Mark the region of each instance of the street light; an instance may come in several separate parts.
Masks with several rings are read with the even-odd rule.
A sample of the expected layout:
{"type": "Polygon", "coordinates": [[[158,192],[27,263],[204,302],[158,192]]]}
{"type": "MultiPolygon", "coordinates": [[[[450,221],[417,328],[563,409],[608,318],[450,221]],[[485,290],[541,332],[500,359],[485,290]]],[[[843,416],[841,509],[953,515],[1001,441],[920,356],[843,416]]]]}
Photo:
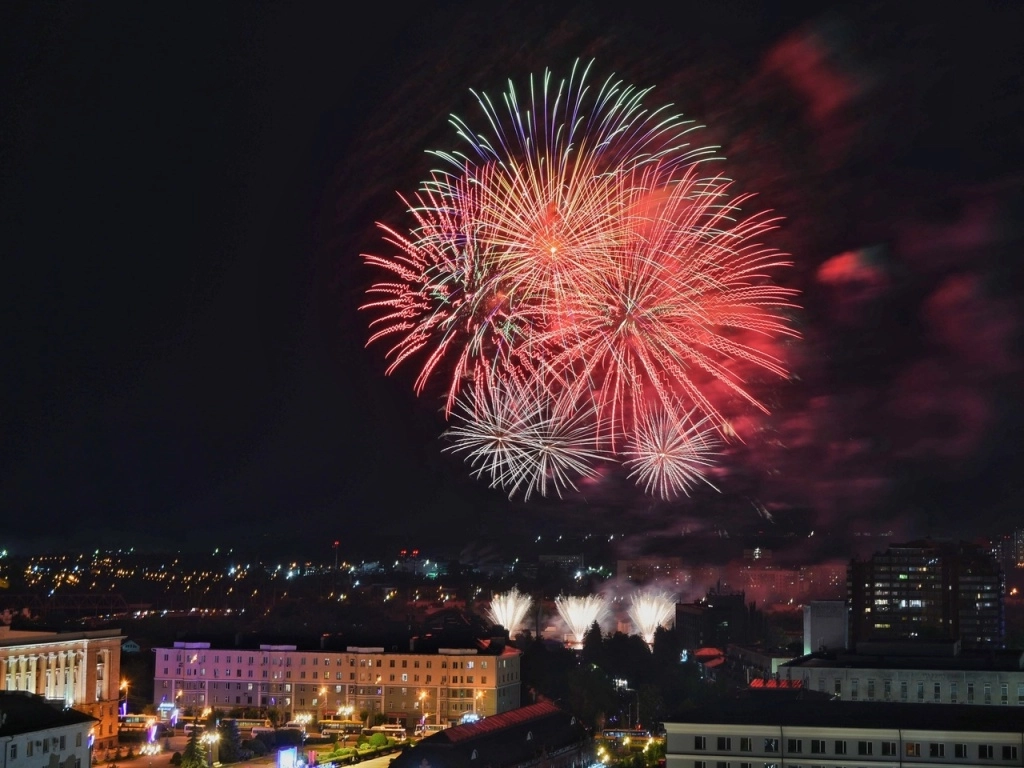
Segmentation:
{"type": "Polygon", "coordinates": [[[214,752],[218,743],[220,738],[219,733],[212,731],[206,731],[200,738],[200,740],[204,745],[207,754],[208,766],[211,768],[214,764],[214,752]]]}
{"type": "Polygon", "coordinates": [[[124,701],[122,705],[122,710],[121,712],[122,716],[127,715],[128,698],[129,682],[127,679],[122,679],[120,685],[121,690],[124,692],[124,701]]]}
{"type": "Polygon", "coordinates": [[[477,702],[481,700],[484,696],[484,691],[477,691],[474,696],[473,703],[473,711],[474,715],[478,715],[478,707],[477,702]]]}

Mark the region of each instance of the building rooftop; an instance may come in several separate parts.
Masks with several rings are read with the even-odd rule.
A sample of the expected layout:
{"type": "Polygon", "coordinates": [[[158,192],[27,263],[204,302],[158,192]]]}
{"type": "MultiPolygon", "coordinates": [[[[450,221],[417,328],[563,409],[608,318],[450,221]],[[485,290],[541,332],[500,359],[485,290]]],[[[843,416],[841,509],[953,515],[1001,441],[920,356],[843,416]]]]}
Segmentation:
{"type": "Polygon", "coordinates": [[[1017,709],[1003,706],[949,705],[884,702],[859,702],[827,700],[816,697],[799,698],[769,695],[766,690],[760,694],[719,702],[710,702],[692,711],[666,721],[666,728],[671,732],[671,723],[682,723],[806,727],[905,729],[937,731],[1021,732],[1021,714],[1017,709]]]}
{"type": "Polygon", "coordinates": [[[0,691],[0,737],[29,733],[62,726],[98,722],[95,718],[73,709],[52,704],[42,697],[25,691],[0,691]]]}
{"type": "Polygon", "coordinates": [[[547,702],[543,702],[485,718],[476,722],[445,729],[425,738],[414,747],[405,751],[392,761],[393,768],[420,767],[425,760],[428,764],[458,768],[485,765],[512,765],[534,758],[543,752],[552,755],[586,741],[587,735],[581,723],[572,715],[547,702]]]}
{"type": "Polygon", "coordinates": [[[1015,671],[1024,669],[1024,651],[995,649],[991,650],[964,650],[955,655],[932,655],[925,653],[916,654],[911,651],[907,653],[887,652],[885,647],[879,647],[877,653],[866,652],[818,652],[797,658],[782,665],[782,668],[824,668],[909,669],[975,671],[1015,671]]]}
{"type": "Polygon", "coordinates": [[[109,629],[65,632],[51,631],[25,631],[13,630],[5,626],[0,626],[0,647],[7,647],[23,645],[36,645],[48,642],[70,642],[79,640],[113,638],[121,639],[125,638],[120,629],[109,629]]]}

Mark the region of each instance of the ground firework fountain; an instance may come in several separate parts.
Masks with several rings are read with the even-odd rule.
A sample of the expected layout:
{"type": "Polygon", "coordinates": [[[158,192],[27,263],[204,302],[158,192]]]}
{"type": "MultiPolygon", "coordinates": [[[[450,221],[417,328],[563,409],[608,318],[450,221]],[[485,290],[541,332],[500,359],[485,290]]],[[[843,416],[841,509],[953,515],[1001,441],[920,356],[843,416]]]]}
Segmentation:
{"type": "Polygon", "coordinates": [[[506,593],[494,594],[493,598],[487,611],[488,616],[494,624],[504,627],[511,635],[516,631],[526,616],[532,604],[532,598],[514,588],[506,593]]]}
{"type": "Polygon", "coordinates": [[[555,602],[559,615],[568,627],[572,638],[571,642],[574,647],[581,648],[587,632],[596,621],[599,625],[605,617],[608,609],[605,599],[599,595],[592,595],[583,597],[559,596],[555,602]]]}
{"type": "Polygon", "coordinates": [[[648,646],[653,646],[655,632],[659,627],[667,625],[674,612],[675,606],[675,598],[670,594],[658,591],[641,591],[633,594],[628,614],[633,623],[634,627],[648,646]]]}

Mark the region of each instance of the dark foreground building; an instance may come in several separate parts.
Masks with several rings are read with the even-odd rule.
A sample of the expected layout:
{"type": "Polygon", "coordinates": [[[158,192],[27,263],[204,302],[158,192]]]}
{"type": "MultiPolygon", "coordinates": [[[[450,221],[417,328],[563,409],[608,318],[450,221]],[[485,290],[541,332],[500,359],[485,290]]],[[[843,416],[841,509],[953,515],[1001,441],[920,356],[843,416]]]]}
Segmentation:
{"type": "Polygon", "coordinates": [[[827,701],[813,695],[784,697],[766,693],[713,703],[666,723],[666,768],[691,768],[785,766],[789,768],[939,768],[946,766],[969,768],[1021,767],[1024,754],[1024,718],[1010,707],[953,705],[941,706],[908,703],[827,701]]]}
{"type": "Polygon", "coordinates": [[[542,766],[546,768],[584,768],[593,762],[590,737],[576,717],[548,703],[539,703],[483,719],[477,722],[446,729],[426,738],[391,761],[391,768],[494,768],[542,766]]]}

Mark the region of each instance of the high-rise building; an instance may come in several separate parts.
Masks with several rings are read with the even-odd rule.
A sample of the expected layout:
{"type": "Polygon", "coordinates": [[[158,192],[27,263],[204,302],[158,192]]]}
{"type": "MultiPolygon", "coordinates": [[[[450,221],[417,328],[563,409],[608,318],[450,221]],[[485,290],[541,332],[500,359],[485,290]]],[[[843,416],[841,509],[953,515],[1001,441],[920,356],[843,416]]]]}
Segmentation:
{"type": "Polygon", "coordinates": [[[1004,587],[1003,572],[993,556],[984,549],[962,542],[958,544],[926,540],[890,547],[885,553],[877,553],[865,561],[853,560],[848,567],[848,597],[851,609],[850,624],[850,643],[874,639],[960,640],[965,648],[1003,646],[1005,635],[1003,597],[1004,587]]]}

